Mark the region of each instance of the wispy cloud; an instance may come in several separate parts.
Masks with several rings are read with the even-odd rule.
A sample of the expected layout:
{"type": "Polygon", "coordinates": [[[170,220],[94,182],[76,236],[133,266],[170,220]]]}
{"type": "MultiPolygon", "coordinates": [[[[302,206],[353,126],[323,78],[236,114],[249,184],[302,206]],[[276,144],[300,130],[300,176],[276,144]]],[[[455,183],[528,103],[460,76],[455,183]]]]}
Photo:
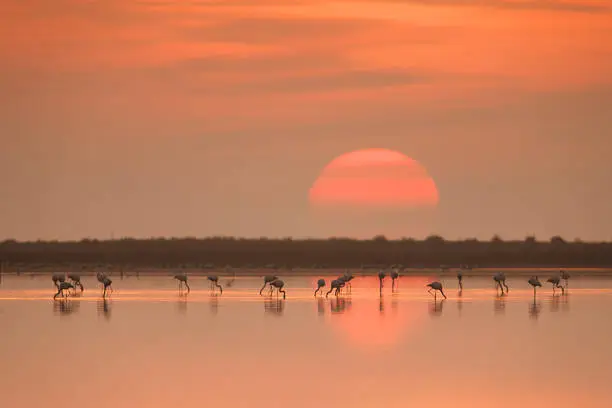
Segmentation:
{"type": "Polygon", "coordinates": [[[574,12],[603,13],[607,13],[612,11],[611,7],[603,1],[591,1],[587,0],[579,1],[547,0],[380,0],[379,4],[391,3],[417,4],[431,6],[441,6],[460,7],[465,6],[476,7],[495,8],[513,10],[544,10],[574,12]]]}

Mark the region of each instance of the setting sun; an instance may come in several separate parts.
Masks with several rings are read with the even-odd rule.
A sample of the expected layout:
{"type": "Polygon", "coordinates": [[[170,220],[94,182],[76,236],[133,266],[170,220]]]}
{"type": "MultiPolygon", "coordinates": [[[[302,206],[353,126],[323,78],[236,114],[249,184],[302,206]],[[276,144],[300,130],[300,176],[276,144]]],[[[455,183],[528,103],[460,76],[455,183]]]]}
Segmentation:
{"type": "Polygon", "coordinates": [[[342,155],[331,161],[323,170],[311,188],[309,194],[310,203],[315,206],[330,207],[336,207],[404,208],[435,207],[439,200],[438,192],[434,181],[429,175],[424,167],[414,160],[396,151],[378,148],[372,148],[350,152],[342,155]]]}

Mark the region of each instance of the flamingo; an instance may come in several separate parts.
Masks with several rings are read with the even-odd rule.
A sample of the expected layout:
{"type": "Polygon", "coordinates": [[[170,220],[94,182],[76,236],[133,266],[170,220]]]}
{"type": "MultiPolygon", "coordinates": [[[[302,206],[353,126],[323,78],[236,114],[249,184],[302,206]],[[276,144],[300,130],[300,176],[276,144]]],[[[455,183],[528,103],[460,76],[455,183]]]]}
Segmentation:
{"type": "Polygon", "coordinates": [[[316,297],[318,292],[319,292],[321,288],[325,287],[326,283],[324,279],[319,279],[317,282],[317,288],[314,293],[315,298],[316,297]]]}
{"type": "Polygon", "coordinates": [[[565,270],[561,270],[560,272],[560,276],[565,282],[565,287],[567,290],[568,284],[568,279],[570,278],[570,274],[565,270]]]}
{"type": "Polygon", "coordinates": [[[390,275],[392,280],[392,291],[395,287],[395,282],[399,277],[399,271],[400,270],[396,269],[392,271],[390,275]]]}
{"type": "Polygon", "coordinates": [[[54,284],[57,288],[59,288],[59,284],[65,282],[65,276],[66,275],[57,273],[52,275],[52,280],[54,284]]]}
{"type": "Polygon", "coordinates": [[[340,285],[340,289],[339,292],[342,292],[342,288],[343,290],[345,288],[347,283],[346,279],[347,278],[343,275],[339,277],[335,280],[339,281],[340,285]]]}
{"type": "Polygon", "coordinates": [[[536,276],[529,279],[528,282],[534,289],[534,299],[535,301],[536,293],[536,288],[542,286],[537,276],[536,276]]]}
{"type": "Polygon", "coordinates": [[[462,271],[460,270],[458,270],[457,274],[457,278],[460,291],[464,290],[463,289],[462,281],[463,277],[462,271]]]}
{"type": "Polygon", "coordinates": [[[381,270],[378,274],[379,282],[379,291],[382,295],[383,282],[386,276],[385,272],[381,270]]]}
{"type": "Polygon", "coordinates": [[[260,290],[259,294],[262,295],[262,293],[266,286],[270,284],[274,281],[278,279],[278,277],[273,275],[267,275],[265,276],[264,277],[264,284],[260,290]]]}
{"type": "Polygon", "coordinates": [[[103,284],[103,297],[105,297],[106,296],[107,288],[110,288],[111,294],[113,291],[112,284],[112,280],[108,278],[105,274],[101,273],[97,273],[97,280],[101,283],[103,284]]]}
{"type": "Polygon", "coordinates": [[[270,284],[272,287],[277,289],[277,297],[279,293],[282,293],[283,295],[283,299],[287,298],[286,297],[286,293],[283,289],[284,287],[284,283],[282,280],[278,279],[277,279],[270,283],[270,284]]]}
{"type": "Polygon", "coordinates": [[[328,297],[329,293],[330,293],[335,290],[335,294],[337,297],[342,286],[344,286],[344,282],[340,280],[336,279],[337,280],[332,280],[332,281],[330,285],[330,290],[326,293],[326,297],[328,297]]]}
{"type": "Polygon", "coordinates": [[[76,274],[69,274],[68,277],[72,282],[76,289],[77,285],[83,293],[84,289],[84,288],[81,282],[81,280],[80,275],[76,274]]]}
{"type": "Polygon", "coordinates": [[[71,283],[63,281],[58,284],[58,292],[54,295],[53,299],[55,300],[57,296],[61,294],[65,297],[68,295],[63,292],[66,290],[74,289],[74,287],[71,283]]]}
{"type": "Polygon", "coordinates": [[[183,284],[185,285],[187,289],[187,293],[191,292],[190,291],[190,288],[187,282],[187,275],[183,273],[182,274],[178,274],[174,276],[174,280],[175,278],[179,283],[179,292],[182,288],[183,284]]]}
{"type": "Polygon", "coordinates": [[[221,295],[223,291],[223,290],[222,286],[218,283],[218,276],[214,275],[212,275],[207,277],[207,278],[210,282],[210,286],[213,291],[214,291],[215,287],[219,288],[221,295]]]}
{"type": "Polygon", "coordinates": [[[560,285],[560,282],[561,280],[559,276],[555,276],[548,279],[547,282],[548,282],[552,283],[553,293],[554,295],[555,289],[555,288],[559,288],[562,290],[562,294],[564,294],[564,287],[560,285]]]}
{"type": "Polygon", "coordinates": [[[354,276],[347,270],[343,276],[342,277],[343,281],[344,281],[347,288],[348,288],[349,292],[352,292],[352,287],[351,282],[354,278],[354,276]]]}
{"type": "Polygon", "coordinates": [[[437,281],[434,281],[425,286],[430,287],[430,289],[428,291],[430,294],[433,289],[434,291],[434,300],[436,300],[436,295],[438,290],[446,300],[446,298],[447,298],[443,291],[443,288],[441,283],[437,281]]]}
{"type": "Polygon", "coordinates": [[[504,290],[504,286],[506,290],[506,293],[508,293],[508,287],[506,284],[506,277],[504,273],[502,272],[497,272],[493,277],[493,279],[496,283],[496,289],[498,286],[501,290],[503,296],[504,290]]]}

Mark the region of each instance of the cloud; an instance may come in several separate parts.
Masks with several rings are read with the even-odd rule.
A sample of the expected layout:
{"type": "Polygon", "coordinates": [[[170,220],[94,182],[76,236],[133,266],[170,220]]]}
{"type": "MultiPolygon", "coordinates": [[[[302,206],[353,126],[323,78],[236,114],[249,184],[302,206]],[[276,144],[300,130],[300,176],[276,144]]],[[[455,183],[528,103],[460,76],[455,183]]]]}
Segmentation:
{"type": "Polygon", "coordinates": [[[240,88],[244,91],[263,91],[271,93],[289,93],[322,92],[320,91],[331,92],[336,90],[351,89],[376,88],[407,85],[429,81],[429,78],[406,71],[398,70],[378,70],[374,71],[362,70],[344,70],[331,73],[322,73],[310,75],[295,75],[267,80],[254,81],[240,88]]]}
{"type": "Polygon", "coordinates": [[[609,5],[605,5],[600,1],[591,1],[587,0],[581,1],[536,0],[381,0],[378,4],[391,3],[414,4],[433,6],[439,6],[460,7],[464,6],[496,8],[512,10],[543,10],[573,12],[602,13],[607,13],[612,11],[609,5]]]}

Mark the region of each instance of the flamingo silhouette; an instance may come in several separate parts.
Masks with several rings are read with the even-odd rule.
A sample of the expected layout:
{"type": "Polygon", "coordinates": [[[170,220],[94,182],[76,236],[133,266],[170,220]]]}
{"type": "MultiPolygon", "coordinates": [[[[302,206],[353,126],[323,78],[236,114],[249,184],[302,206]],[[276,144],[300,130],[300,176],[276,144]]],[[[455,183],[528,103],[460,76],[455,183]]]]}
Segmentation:
{"type": "Polygon", "coordinates": [[[379,291],[382,295],[383,282],[386,276],[385,272],[381,270],[378,274],[379,282],[379,291]]]}
{"type": "Polygon", "coordinates": [[[282,280],[278,279],[277,279],[270,283],[270,284],[272,287],[277,289],[277,297],[281,292],[283,295],[283,299],[287,298],[286,297],[286,293],[283,289],[284,287],[284,283],[282,280]]]}
{"type": "Polygon", "coordinates": [[[564,294],[564,287],[560,285],[561,278],[557,276],[555,276],[548,279],[547,278],[547,282],[552,283],[553,293],[554,295],[555,291],[555,288],[559,288],[562,290],[562,294],[564,294]]]}
{"type": "Polygon", "coordinates": [[[460,292],[461,290],[462,292],[463,288],[462,282],[463,276],[462,271],[460,270],[458,270],[457,273],[457,278],[460,292]]]}
{"type": "Polygon", "coordinates": [[[429,287],[431,288],[427,291],[431,294],[431,293],[433,289],[434,300],[436,300],[437,296],[436,296],[438,291],[441,293],[445,300],[447,298],[443,291],[443,288],[441,283],[437,281],[433,281],[435,282],[432,282],[425,286],[429,287]]]}
{"type": "Polygon", "coordinates": [[[392,271],[390,275],[392,280],[392,292],[395,288],[395,282],[399,277],[399,271],[396,269],[392,271]]]}
{"type": "Polygon", "coordinates": [[[507,294],[509,290],[507,285],[506,284],[506,277],[504,273],[502,272],[497,272],[493,277],[493,279],[496,283],[496,289],[498,286],[501,290],[503,296],[504,292],[504,286],[506,290],[506,294],[507,294]]]}
{"type": "Polygon", "coordinates": [[[191,292],[190,291],[190,288],[187,281],[187,275],[183,273],[182,274],[178,274],[174,276],[174,280],[175,279],[178,281],[179,285],[179,292],[181,291],[183,284],[184,284],[187,289],[187,293],[191,292]]]}
{"type": "Polygon", "coordinates": [[[325,287],[326,283],[324,279],[319,279],[317,282],[317,288],[314,293],[315,298],[316,297],[318,292],[319,292],[321,288],[325,287]]]}
{"type": "Polygon", "coordinates": [[[105,297],[106,296],[107,288],[110,289],[111,293],[113,292],[112,284],[112,280],[102,273],[98,273],[97,276],[97,280],[101,283],[103,284],[103,297],[105,297]]]}
{"type": "Polygon", "coordinates": [[[529,279],[528,282],[533,288],[534,290],[534,299],[535,301],[536,293],[536,288],[542,286],[537,276],[536,276],[529,279]]]}
{"type": "Polygon", "coordinates": [[[274,281],[278,279],[278,277],[273,275],[267,275],[265,276],[264,277],[264,284],[260,290],[259,294],[262,295],[262,293],[266,286],[270,284],[274,281]]]}
{"type": "Polygon", "coordinates": [[[214,292],[215,288],[219,288],[221,294],[223,293],[223,289],[221,285],[218,282],[218,276],[214,275],[212,275],[207,277],[207,278],[210,282],[210,287],[214,292]]]}
{"type": "Polygon", "coordinates": [[[340,285],[339,293],[342,293],[344,288],[346,288],[347,283],[346,278],[343,274],[342,276],[340,276],[335,280],[339,281],[340,285]]]}
{"type": "Polygon", "coordinates": [[[69,291],[70,289],[74,289],[74,287],[71,283],[67,282],[63,281],[65,282],[60,282],[58,286],[58,292],[54,295],[53,299],[56,299],[57,296],[61,294],[65,297],[67,297],[67,294],[63,292],[65,291],[69,291]]]}
{"type": "Polygon", "coordinates": [[[345,283],[345,287],[346,286],[349,292],[352,292],[352,287],[351,282],[354,278],[354,276],[347,270],[343,276],[342,275],[342,279],[345,283]]]}
{"type": "Polygon", "coordinates": [[[565,270],[561,270],[560,272],[560,276],[565,282],[565,287],[567,290],[568,286],[568,279],[570,278],[570,274],[565,270]]]}
{"type": "Polygon", "coordinates": [[[83,293],[84,289],[84,288],[81,282],[81,280],[80,275],[76,274],[69,274],[68,277],[72,282],[76,289],[77,285],[83,293]]]}
{"type": "Polygon", "coordinates": [[[65,276],[66,275],[57,273],[52,275],[52,280],[54,284],[57,288],[59,288],[59,284],[65,282],[65,276]]]}
{"type": "Polygon", "coordinates": [[[334,295],[338,296],[339,293],[342,286],[344,286],[344,282],[340,280],[337,279],[332,281],[330,285],[330,290],[326,293],[326,297],[333,291],[335,291],[334,295]]]}

